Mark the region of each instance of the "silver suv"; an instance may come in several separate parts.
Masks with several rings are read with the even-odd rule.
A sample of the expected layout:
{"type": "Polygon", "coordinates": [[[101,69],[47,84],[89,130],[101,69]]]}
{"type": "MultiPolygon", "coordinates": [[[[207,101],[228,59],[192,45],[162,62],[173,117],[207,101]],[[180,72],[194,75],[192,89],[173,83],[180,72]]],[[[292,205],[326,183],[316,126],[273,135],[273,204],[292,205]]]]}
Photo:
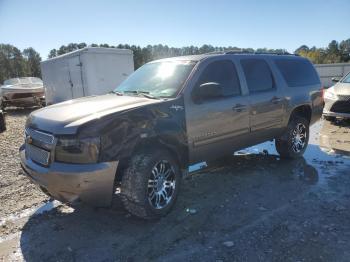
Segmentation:
{"type": "Polygon", "coordinates": [[[309,138],[309,126],[320,118],[324,104],[320,80],[312,64],[306,59],[295,55],[245,54],[227,52],[165,59],[151,62],[141,67],[110,94],[77,99],[50,106],[31,113],[26,125],[26,143],[20,148],[21,164],[28,177],[50,196],[64,202],[75,202],[80,200],[98,206],[109,206],[117,187],[126,210],[137,216],[144,218],[155,218],[166,214],[174,204],[180,188],[182,174],[186,173],[189,165],[201,161],[207,161],[231,154],[236,150],[269,140],[274,139],[280,157],[291,158],[301,157],[306,148],[309,138]]]}

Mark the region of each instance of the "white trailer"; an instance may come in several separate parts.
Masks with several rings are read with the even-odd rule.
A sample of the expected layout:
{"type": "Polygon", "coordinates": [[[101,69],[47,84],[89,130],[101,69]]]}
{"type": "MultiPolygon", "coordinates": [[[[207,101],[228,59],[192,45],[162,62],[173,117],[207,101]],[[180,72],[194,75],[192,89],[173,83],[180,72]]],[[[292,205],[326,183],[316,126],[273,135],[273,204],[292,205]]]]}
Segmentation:
{"type": "Polygon", "coordinates": [[[88,47],[41,62],[41,68],[45,91],[46,104],[48,105],[80,97],[105,94],[113,90],[134,71],[133,52],[127,49],[107,48],[92,48],[88,47]]]}

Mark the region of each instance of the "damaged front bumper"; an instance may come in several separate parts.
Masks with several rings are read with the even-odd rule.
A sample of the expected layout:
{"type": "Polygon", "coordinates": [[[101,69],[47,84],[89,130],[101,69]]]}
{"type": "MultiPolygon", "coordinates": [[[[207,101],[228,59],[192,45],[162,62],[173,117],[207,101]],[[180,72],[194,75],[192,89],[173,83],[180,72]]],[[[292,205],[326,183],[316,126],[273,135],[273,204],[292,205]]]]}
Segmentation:
{"type": "Polygon", "coordinates": [[[325,98],[325,106],[323,110],[323,115],[326,116],[333,117],[346,118],[350,118],[350,95],[343,98],[344,97],[339,97],[339,99],[335,100],[325,98]]]}
{"type": "Polygon", "coordinates": [[[110,205],[112,200],[114,185],[114,181],[118,164],[118,161],[92,164],[69,164],[53,162],[48,168],[37,164],[29,158],[26,158],[25,150],[22,146],[20,150],[21,165],[26,175],[47,194],[56,199],[62,202],[74,203],[80,201],[96,207],[105,207],[110,205]]]}

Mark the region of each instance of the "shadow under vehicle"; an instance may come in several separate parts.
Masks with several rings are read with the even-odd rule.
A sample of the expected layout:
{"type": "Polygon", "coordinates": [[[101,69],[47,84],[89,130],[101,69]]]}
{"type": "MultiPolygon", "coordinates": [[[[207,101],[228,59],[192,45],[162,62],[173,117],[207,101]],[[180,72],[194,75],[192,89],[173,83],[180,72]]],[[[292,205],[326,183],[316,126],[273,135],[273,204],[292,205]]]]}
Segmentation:
{"type": "Polygon", "coordinates": [[[249,154],[229,157],[212,162],[208,167],[197,171],[183,181],[183,193],[179,197],[175,210],[163,219],[150,222],[131,217],[122,207],[122,200],[117,196],[114,200],[112,209],[94,209],[80,206],[74,210],[68,207],[58,207],[45,214],[31,217],[22,229],[20,245],[24,261],[162,261],[162,259],[172,261],[189,261],[176,258],[189,256],[188,247],[194,252],[204,252],[198,231],[212,240],[222,242],[214,232],[235,232],[239,234],[240,228],[253,224],[265,217],[265,212],[260,210],[261,206],[278,209],[288,204],[289,199],[305,194],[318,180],[317,170],[305,162],[304,158],[292,160],[278,160],[278,156],[274,155],[249,154]],[[158,243],[162,243],[162,248],[155,248],[158,243]],[[197,243],[201,249],[197,250],[197,243]],[[277,200],[276,195],[280,196],[277,200]]]}
{"type": "MultiPolygon", "coordinates": [[[[20,251],[25,261],[210,261],[222,260],[227,261],[321,261],[347,261],[343,251],[348,250],[348,241],[341,245],[340,240],[348,239],[349,226],[347,209],[343,210],[340,204],[348,204],[348,195],[350,159],[343,155],[338,155],[320,148],[316,142],[322,136],[335,137],[330,122],[319,121],[309,129],[312,137],[303,157],[295,159],[282,159],[277,153],[272,142],[267,142],[240,151],[234,156],[229,156],[210,162],[206,168],[194,171],[183,182],[182,191],[174,211],[164,218],[150,222],[131,217],[122,207],[122,201],[119,194],[115,195],[112,209],[93,209],[80,206],[75,209],[62,205],[46,213],[30,217],[22,229],[20,240],[20,251]],[[229,240],[234,244],[229,248],[222,244],[229,240]]],[[[339,132],[348,131],[347,126],[339,132]]],[[[345,151],[350,152],[350,146],[345,151]]]]}
{"type": "Polygon", "coordinates": [[[1,108],[4,109],[9,106],[24,107],[37,106],[41,106],[45,105],[44,87],[41,79],[36,77],[21,77],[19,78],[14,78],[5,80],[3,84],[0,88],[0,98],[2,101],[1,108]]]}

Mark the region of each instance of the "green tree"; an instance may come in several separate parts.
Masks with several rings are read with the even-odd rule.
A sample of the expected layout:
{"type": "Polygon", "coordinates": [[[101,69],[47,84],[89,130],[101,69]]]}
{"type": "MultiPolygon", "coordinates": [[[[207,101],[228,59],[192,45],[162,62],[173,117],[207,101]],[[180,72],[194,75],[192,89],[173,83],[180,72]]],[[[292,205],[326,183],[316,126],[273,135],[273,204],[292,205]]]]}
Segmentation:
{"type": "Polygon", "coordinates": [[[57,56],[58,54],[57,55],[57,50],[55,49],[51,49],[53,50],[50,50],[48,57],[48,58],[52,58],[57,56]]]}
{"type": "Polygon", "coordinates": [[[302,52],[306,53],[310,51],[309,47],[307,45],[304,45],[300,46],[300,47],[296,49],[294,53],[296,54],[300,54],[302,52]]]}
{"type": "Polygon", "coordinates": [[[339,45],[339,49],[341,57],[341,60],[344,62],[349,62],[350,60],[350,37],[349,39],[341,41],[339,45]]]}
{"type": "Polygon", "coordinates": [[[23,56],[26,62],[26,75],[29,76],[41,77],[41,70],[40,66],[41,58],[39,54],[31,47],[28,48],[23,50],[23,56]]]}
{"type": "Polygon", "coordinates": [[[0,81],[1,83],[5,80],[9,78],[25,76],[26,70],[26,62],[22,55],[21,51],[17,48],[11,45],[7,44],[0,44],[0,81]]]}

